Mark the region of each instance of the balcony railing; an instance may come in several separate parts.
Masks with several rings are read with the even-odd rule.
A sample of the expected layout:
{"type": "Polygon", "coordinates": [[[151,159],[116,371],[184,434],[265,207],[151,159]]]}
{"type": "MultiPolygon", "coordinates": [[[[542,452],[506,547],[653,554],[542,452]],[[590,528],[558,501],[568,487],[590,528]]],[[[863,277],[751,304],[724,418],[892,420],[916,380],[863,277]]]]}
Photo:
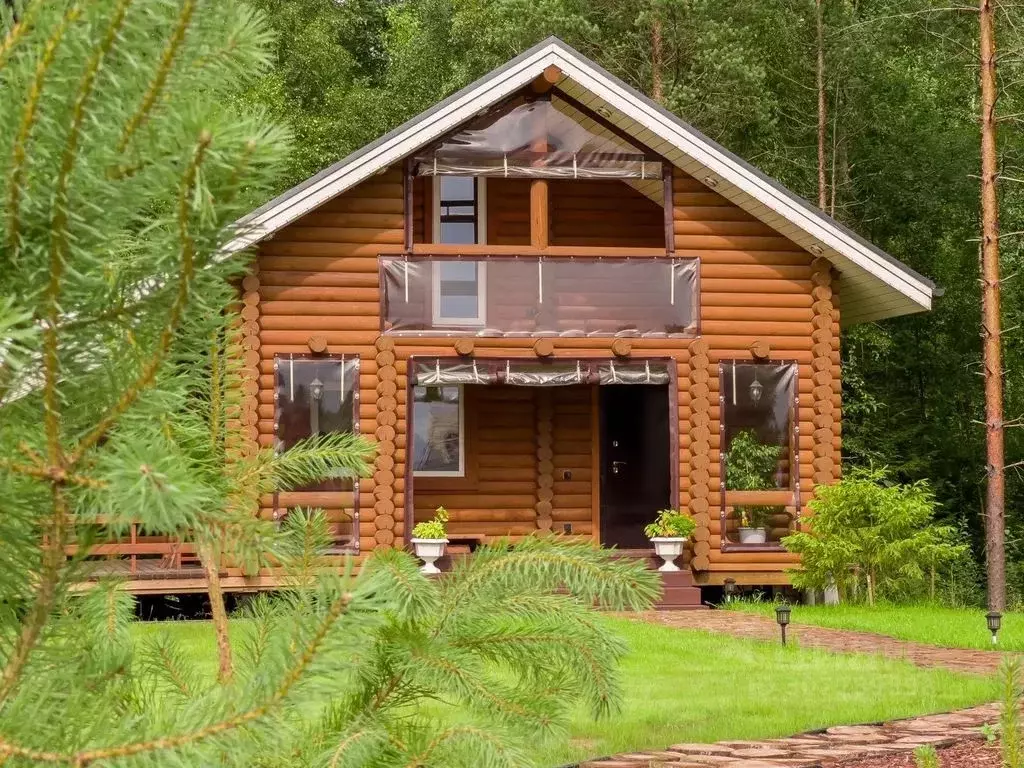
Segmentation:
{"type": "Polygon", "coordinates": [[[575,336],[682,337],[696,335],[698,324],[697,295],[698,260],[666,257],[622,258],[582,258],[490,255],[465,257],[443,256],[381,257],[382,330],[387,333],[434,335],[525,336],[548,335],[575,336]]]}

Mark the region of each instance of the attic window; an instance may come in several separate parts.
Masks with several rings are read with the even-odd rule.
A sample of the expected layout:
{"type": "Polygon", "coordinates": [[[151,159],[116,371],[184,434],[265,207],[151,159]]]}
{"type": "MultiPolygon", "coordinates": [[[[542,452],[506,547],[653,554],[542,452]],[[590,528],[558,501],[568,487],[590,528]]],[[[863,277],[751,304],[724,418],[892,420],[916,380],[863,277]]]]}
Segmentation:
{"type": "Polygon", "coordinates": [[[551,96],[524,101],[521,97],[471,122],[414,157],[417,176],[484,176],[518,178],[565,178],[660,179],[662,175],[661,159],[649,154],[594,118],[585,114],[567,101],[551,96]]]}

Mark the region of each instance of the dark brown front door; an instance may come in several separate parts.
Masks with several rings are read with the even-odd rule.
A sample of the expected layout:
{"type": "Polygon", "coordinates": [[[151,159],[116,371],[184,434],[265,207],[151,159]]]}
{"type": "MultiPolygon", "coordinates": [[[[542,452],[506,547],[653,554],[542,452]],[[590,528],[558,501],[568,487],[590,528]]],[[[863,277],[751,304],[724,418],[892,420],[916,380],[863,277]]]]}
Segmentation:
{"type": "Polygon", "coordinates": [[[668,392],[667,386],[647,385],[608,385],[599,387],[601,444],[600,509],[601,544],[621,548],[650,548],[643,531],[644,525],[653,520],[658,510],[669,506],[671,485],[668,392]]]}

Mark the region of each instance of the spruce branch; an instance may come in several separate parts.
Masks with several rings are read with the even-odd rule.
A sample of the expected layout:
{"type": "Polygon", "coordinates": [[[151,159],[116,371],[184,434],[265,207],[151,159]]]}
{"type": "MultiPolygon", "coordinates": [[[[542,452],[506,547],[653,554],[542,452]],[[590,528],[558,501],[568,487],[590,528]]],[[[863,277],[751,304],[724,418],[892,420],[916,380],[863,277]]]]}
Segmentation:
{"type": "Polygon", "coordinates": [[[78,19],[82,10],[78,2],[69,7],[47,41],[35,70],[35,74],[29,89],[18,131],[13,145],[10,176],[8,184],[8,206],[8,246],[11,252],[11,261],[16,260],[20,241],[20,203],[23,190],[28,141],[35,123],[45,80],[52,65],[58,49],[70,25],[78,19]]]}

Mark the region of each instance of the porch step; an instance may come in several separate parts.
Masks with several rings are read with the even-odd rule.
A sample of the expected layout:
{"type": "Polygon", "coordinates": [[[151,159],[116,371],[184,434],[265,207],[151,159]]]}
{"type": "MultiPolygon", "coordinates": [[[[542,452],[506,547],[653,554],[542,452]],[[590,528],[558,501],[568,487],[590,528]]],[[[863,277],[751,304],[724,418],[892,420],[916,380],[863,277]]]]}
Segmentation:
{"type": "MultiPolygon", "coordinates": [[[[699,610],[708,608],[702,603],[701,589],[695,585],[692,572],[686,565],[681,565],[681,570],[674,572],[659,572],[662,578],[663,592],[661,600],[653,606],[657,610],[699,610]]],[[[654,554],[653,549],[623,549],[618,551],[621,556],[644,560],[650,569],[656,570],[662,565],[662,560],[654,554]]]]}

